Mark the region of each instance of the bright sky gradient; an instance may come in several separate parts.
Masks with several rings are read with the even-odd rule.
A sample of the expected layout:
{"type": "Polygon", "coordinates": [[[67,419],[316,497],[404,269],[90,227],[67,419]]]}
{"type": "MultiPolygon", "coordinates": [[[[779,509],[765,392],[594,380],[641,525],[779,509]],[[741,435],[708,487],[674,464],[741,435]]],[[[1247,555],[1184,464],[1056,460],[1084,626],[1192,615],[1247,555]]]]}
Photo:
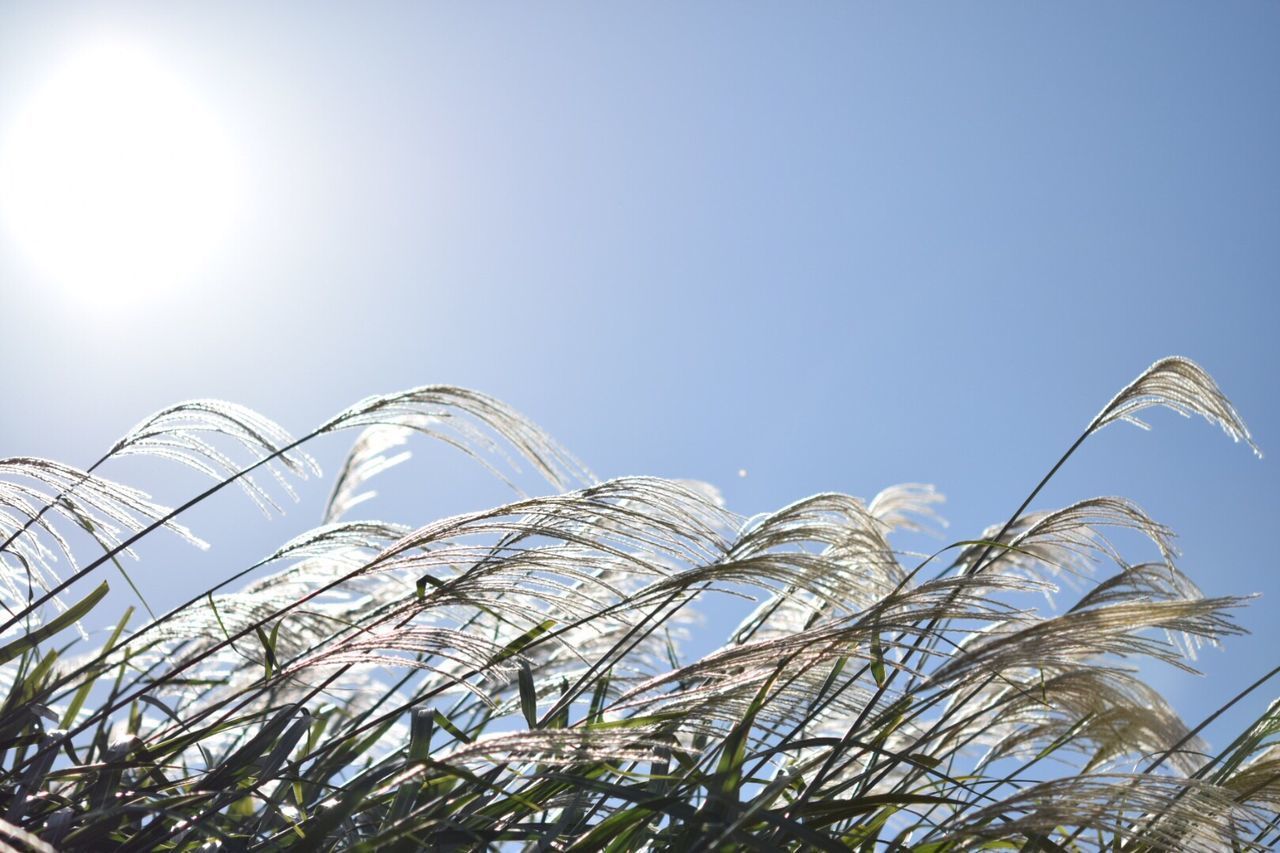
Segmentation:
{"type": "MultiPolygon", "coordinates": [[[[1193,721],[1278,661],[1280,569],[1272,533],[1280,512],[1280,334],[1280,3],[692,4],[36,4],[0,5],[0,141],[14,133],[24,102],[79,52],[108,39],[139,45],[214,117],[239,152],[239,216],[196,268],[177,272],[166,290],[123,305],[75,291],[32,262],[13,227],[0,232],[0,353],[6,368],[0,454],[46,456],[85,466],[146,413],[181,399],[222,396],[254,407],[299,433],[366,394],[435,382],[473,386],[507,400],[550,430],[602,476],[640,473],[705,479],[720,486],[733,509],[752,514],[825,489],[869,496],[894,481],[932,481],[948,496],[949,535],[964,539],[1005,518],[1112,394],[1161,355],[1192,356],[1219,379],[1270,456],[1261,462],[1208,425],[1154,412],[1152,434],[1117,424],[1090,441],[1036,503],[1046,509],[1098,494],[1126,494],[1181,534],[1183,568],[1211,594],[1264,592],[1241,619],[1256,635],[1205,655],[1206,680],[1157,675],[1177,706],[1193,721]]],[[[215,547],[208,555],[149,545],[135,578],[165,604],[247,564],[316,520],[328,483],[306,489],[302,506],[270,524],[233,493],[187,519],[215,547]]],[[[386,479],[382,507],[410,524],[503,498],[477,470],[417,445],[421,457],[386,479]]],[[[113,473],[178,503],[198,484],[119,467],[113,473]]],[[[331,474],[346,444],[333,438],[317,450],[331,474]]],[[[1280,692],[1277,684],[1247,706],[1255,711],[1280,692]]]]}

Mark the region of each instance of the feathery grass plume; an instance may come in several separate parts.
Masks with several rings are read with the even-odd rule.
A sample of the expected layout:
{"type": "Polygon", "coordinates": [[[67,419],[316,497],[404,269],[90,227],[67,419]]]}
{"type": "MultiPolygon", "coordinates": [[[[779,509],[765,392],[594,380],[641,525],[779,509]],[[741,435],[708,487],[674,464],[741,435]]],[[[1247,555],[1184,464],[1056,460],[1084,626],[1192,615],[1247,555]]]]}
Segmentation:
{"type": "Polygon", "coordinates": [[[1024,667],[1045,668],[1110,655],[1154,658],[1190,672],[1195,672],[1177,646],[1142,635],[1143,630],[1157,628],[1212,639],[1245,632],[1230,619],[1228,608],[1241,606],[1247,599],[1238,596],[1174,601],[1124,603],[1077,610],[1048,619],[1012,620],[980,635],[932,673],[932,678],[940,681],[958,677],[977,669],[988,672],[1024,667]]]}
{"type": "Polygon", "coordinates": [[[404,445],[415,430],[405,426],[377,424],[363,430],[350,450],[337,477],[325,510],[324,523],[336,522],[358,505],[374,497],[376,493],[371,490],[362,492],[358,491],[374,476],[408,460],[412,454],[406,450],[389,456],[387,452],[404,445]]]}
{"type": "Polygon", "coordinates": [[[1092,433],[1115,421],[1125,421],[1146,430],[1150,426],[1137,417],[1137,413],[1148,408],[1159,406],[1170,409],[1186,417],[1197,413],[1211,423],[1216,423],[1235,441],[1245,441],[1259,458],[1263,455],[1234,406],[1204,369],[1185,357],[1169,356],[1156,362],[1116,395],[1089,425],[1085,433],[1092,433]]]}
{"type": "Polygon", "coordinates": [[[775,584],[762,587],[771,594],[734,632],[733,637],[741,643],[756,637],[790,633],[819,619],[859,612],[905,581],[906,575],[885,537],[894,525],[907,523],[905,513],[932,502],[906,489],[879,498],[878,510],[888,520],[872,512],[860,499],[840,494],[817,494],[749,522],[730,554],[730,562],[714,571],[723,576],[736,568],[737,580],[759,586],[766,577],[775,584]]]}
{"type": "Polygon", "coordinates": [[[574,484],[590,484],[596,479],[584,466],[532,422],[496,399],[477,392],[452,386],[432,385],[397,393],[369,397],[345,410],[319,427],[316,432],[323,433],[355,427],[387,426],[411,429],[456,447],[479,462],[519,493],[519,489],[485,456],[496,455],[514,472],[520,471],[514,460],[503,448],[502,441],[509,445],[555,488],[564,489],[574,484]]]}
{"type": "Polygon", "coordinates": [[[1009,673],[989,685],[979,697],[967,700],[972,707],[989,706],[992,713],[981,714],[956,734],[987,751],[974,765],[980,771],[1008,758],[1030,759],[1053,748],[1059,763],[1077,764],[1086,772],[1137,763],[1152,755],[1182,743],[1172,760],[1177,771],[1188,776],[1203,765],[1206,743],[1191,736],[1186,726],[1163,697],[1129,671],[1099,665],[1071,665],[1009,673]]]}
{"type": "Polygon", "coordinates": [[[136,559],[136,553],[124,545],[124,538],[153,524],[166,528],[191,544],[204,549],[208,545],[180,524],[166,518],[170,510],[153,502],[141,491],[50,460],[18,457],[0,460],[0,586],[0,604],[12,616],[0,635],[22,630],[16,614],[21,614],[31,623],[38,623],[42,617],[32,604],[36,591],[41,590],[60,612],[69,609],[57,594],[63,582],[53,565],[63,558],[73,574],[78,570],[78,562],[67,535],[71,529],[82,529],[106,549],[112,549],[136,559]]]}
{"type": "MultiPolygon", "coordinates": [[[[14,502],[8,506],[32,518],[36,516],[23,501],[48,503],[57,515],[74,524],[80,522],[69,506],[69,493],[75,489],[75,505],[86,514],[98,534],[111,544],[118,544],[122,531],[137,532],[147,523],[164,519],[166,508],[151,502],[148,495],[141,491],[50,460],[30,458],[9,458],[0,460],[0,478],[14,502]],[[26,486],[23,480],[35,482],[39,487],[26,486]]],[[[195,546],[208,547],[183,526],[166,519],[162,525],[195,546]]],[[[74,561],[74,557],[67,553],[68,560],[74,561]]]]}
{"type": "Polygon", "coordinates": [[[955,563],[966,571],[1005,572],[1046,579],[1064,577],[1071,583],[1092,575],[1098,558],[1106,557],[1124,568],[1125,560],[1103,532],[1107,527],[1135,531],[1146,537],[1155,545],[1166,565],[1172,567],[1177,553],[1172,543],[1173,533],[1165,526],[1154,521],[1132,501],[1116,497],[1096,497],[1053,511],[1028,513],[1002,529],[989,526],[978,543],[967,546],[955,563]],[[988,553],[991,541],[998,541],[999,551],[978,565],[982,555],[988,553]]]}
{"type": "MultiPolygon", "coordinates": [[[[157,412],[130,430],[108,451],[106,458],[143,454],[179,462],[215,480],[232,476],[245,467],[215,445],[209,438],[221,436],[248,453],[252,462],[265,462],[264,467],[291,499],[296,499],[296,494],[275,461],[297,477],[320,476],[321,472],[313,458],[299,447],[293,436],[273,421],[246,407],[220,400],[200,399],[181,403],[157,412]]],[[[250,475],[244,473],[236,482],[269,518],[272,509],[280,513],[280,507],[250,475]]]]}
{"type": "MultiPolygon", "coordinates": [[[[230,404],[201,400],[164,410],[133,430],[105,458],[143,452],[179,461],[217,479],[213,487],[172,511],[94,473],[33,459],[0,460],[0,601],[10,610],[8,632],[0,635],[0,847],[23,850],[521,850],[525,851],[754,850],[960,851],[977,849],[1175,851],[1267,849],[1280,833],[1280,725],[1275,705],[1218,751],[1127,664],[1143,658],[1190,669],[1196,645],[1242,633],[1230,615],[1244,597],[1207,597],[1173,561],[1172,533],[1124,497],[1089,498],[1054,511],[1027,512],[1038,486],[1005,524],[921,556],[893,544],[902,531],[937,533],[940,496],[930,485],[891,486],[869,502],[839,493],[818,494],[748,520],[734,514],[709,485],[644,476],[598,481],[539,428],[493,398],[447,385],[369,398],[296,440],[264,417],[230,404]],[[67,591],[52,565],[65,559],[79,579],[223,487],[237,481],[266,510],[276,503],[249,475],[263,467],[278,477],[315,472],[302,446],[344,427],[361,429],[331,490],[323,523],[166,613],[133,627],[130,612],[102,618],[103,585],[43,622],[29,617],[49,595],[67,591]],[[511,485],[527,463],[552,491],[412,526],[359,518],[372,477],[409,458],[402,448],[415,432],[456,445],[511,485]],[[756,606],[738,626],[694,656],[683,649],[699,612],[737,598],[756,606]],[[1063,579],[1084,588],[1074,606],[1031,608],[1063,579]],[[1113,530],[1138,532],[1155,550],[1149,562],[1129,560],[1113,530]],[[71,628],[89,617],[112,627],[77,639],[71,628]],[[105,554],[80,555],[77,527],[105,554]]],[[[1204,372],[1184,359],[1164,359],[1114,398],[1055,469],[1095,430],[1156,404],[1203,415],[1253,444],[1234,409],[1204,372]]]]}
{"type": "Polygon", "coordinates": [[[945,498],[932,484],[904,483],[887,487],[877,494],[868,505],[867,511],[885,527],[886,532],[901,530],[917,532],[930,530],[930,525],[946,528],[948,523],[938,515],[933,506],[945,502],[945,498]]]}

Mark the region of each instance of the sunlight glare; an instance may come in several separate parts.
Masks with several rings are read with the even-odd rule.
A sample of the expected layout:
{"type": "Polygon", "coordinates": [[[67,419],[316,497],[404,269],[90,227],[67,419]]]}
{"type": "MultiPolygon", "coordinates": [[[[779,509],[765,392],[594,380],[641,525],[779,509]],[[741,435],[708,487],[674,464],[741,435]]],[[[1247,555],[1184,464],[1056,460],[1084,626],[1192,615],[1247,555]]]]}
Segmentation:
{"type": "Polygon", "coordinates": [[[179,288],[225,238],[233,221],[237,199],[237,161],[223,129],[178,78],[136,46],[114,42],[97,44],[79,52],[31,97],[0,141],[0,213],[12,238],[42,273],[70,290],[75,299],[96,304],[131,304],[156,293],[179,288]]]}

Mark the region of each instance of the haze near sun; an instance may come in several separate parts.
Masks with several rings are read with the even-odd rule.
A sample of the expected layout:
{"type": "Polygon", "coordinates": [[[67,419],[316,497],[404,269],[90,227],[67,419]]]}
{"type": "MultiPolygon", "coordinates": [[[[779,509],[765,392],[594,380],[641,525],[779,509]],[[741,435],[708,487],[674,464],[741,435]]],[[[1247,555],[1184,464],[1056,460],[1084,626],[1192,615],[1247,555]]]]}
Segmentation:
{"type": "Polygon", "coordinates": [[[81,46],[30,92],[12,124],[0,131],[0,216],[9,237],[45,282],[67,288],[75,301],[94,306],[131,306],[156,293],[181,288],[227,236],[239,206],[239,163],[226,132],[198,97],[178,76],[139,45],[117,40],[105,40],[81,46]]]}

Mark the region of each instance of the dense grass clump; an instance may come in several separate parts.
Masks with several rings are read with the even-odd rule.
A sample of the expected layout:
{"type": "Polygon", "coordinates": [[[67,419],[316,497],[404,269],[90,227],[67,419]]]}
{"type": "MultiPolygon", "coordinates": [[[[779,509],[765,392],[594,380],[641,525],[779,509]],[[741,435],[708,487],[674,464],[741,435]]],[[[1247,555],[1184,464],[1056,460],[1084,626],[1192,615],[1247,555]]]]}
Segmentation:
{"type": "MultiPolygon", "coordinates": [[[[0,460],[0,849],[37,850],[905,850],[1246,850],[1275,844],[1280,800],[1279,706],[1215,753],[1130,666],[1144,656],[1188,668],[1196,646],[1240,632],[1230,614],[1244,599],[1207,597],[1175,565],[1170,531],[1123,497],[1090,498],[1060,509],[1029,511],[1050,473],[1007,521],[920,558],[891,546],[893,532],[930,524],[937,495],[929,486],[894,486],[868,502],[842,494],[817,494],[751,520],[732,514],[706,484],[637,477],[600,482],[534,425],[494,399],[459,388],[429,387],[364,400],[298,440],[259,414],[217,400],[185,403],[151,416],[87,471],[29,457],[0,460]],[[327,433],[358,430],[320,525],[164,616],[103,615],[104,570],[161,527],[198,542],[178,522],[179,513],[233,483],[268,510],[293,479],[318,471],[303,447],[327,433]],[[416,433],[453,444],[505,479],[519,460],[546,479],[546,494],[413,527],[360,517],[368,480],[404,457],[403,445],[416,433]],[[156,455],[207,473],[215,484],[173,511],[97,472],[126,454],[156,455]],[[698,603],[718,595],[750,596],[755,608],[711,653],[684,659],[678,640],[698,603]],[[1113,543],[1115,530],[1135,531],[1151,543],[1148,562],[1129,561],[1113,543]],[[111,621],[115,629],[89,636],[79,625],[111,621]]],[[[1157,362],[1104,407],[1061,461],[1097,430],[1156,405],[1203,416],[1252,445],[1243,421],[1206,373],[1185,358],[1157,362]]]]}

